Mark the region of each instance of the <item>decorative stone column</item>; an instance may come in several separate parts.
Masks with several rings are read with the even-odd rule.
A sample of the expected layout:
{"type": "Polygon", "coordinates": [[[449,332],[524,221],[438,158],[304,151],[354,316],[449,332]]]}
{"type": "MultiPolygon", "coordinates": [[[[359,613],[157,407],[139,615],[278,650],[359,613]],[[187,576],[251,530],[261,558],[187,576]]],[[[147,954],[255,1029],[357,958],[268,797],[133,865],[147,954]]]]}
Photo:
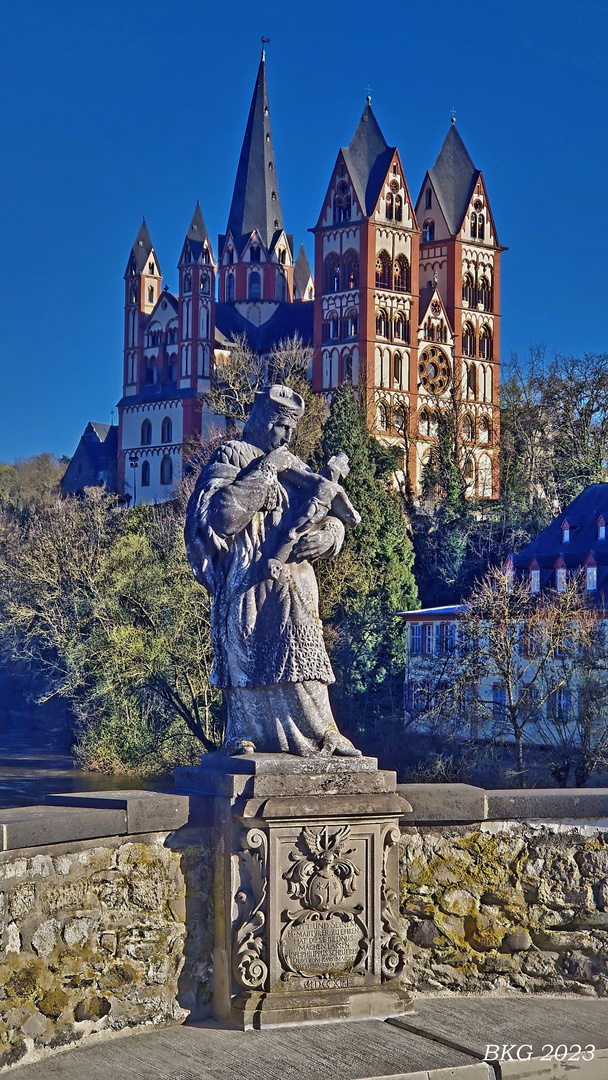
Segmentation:
{"type": "Polygon", "coordinates": [[[288,1024],[369,1017],[382,1018],[403,1014],[410,999],[398,984],[404,956],[399,920],[398,883],[399,816],[412,808],[395,791],[395,773],[378,770],[376,758],[302,757],[283,754],[253,754],[233,758],[221,753],[203,756],[201,767],[177,770],[177,787],[212,796],[216,828],[214,995],[214,1015],[243,1029],[288,1024]]]}

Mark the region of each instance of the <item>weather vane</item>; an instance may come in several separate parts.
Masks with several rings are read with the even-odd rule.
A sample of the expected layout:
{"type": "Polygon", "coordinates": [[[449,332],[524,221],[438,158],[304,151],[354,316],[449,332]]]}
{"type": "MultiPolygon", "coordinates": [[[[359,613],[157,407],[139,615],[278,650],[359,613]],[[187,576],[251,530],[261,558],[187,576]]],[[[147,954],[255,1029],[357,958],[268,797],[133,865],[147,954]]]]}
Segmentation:
{"type": "Polygon", "coordinates": [[[372,87],[369,85],[366,86],[366,90],[367,100],[368,104],[371,104],[371,97],[372,87]]]}
{"type": "Polygon", "coordinates": [[[451,110],[451,123],[455,125],[456,117],[456,111],[454,107],[452,107],[451,110]]]}

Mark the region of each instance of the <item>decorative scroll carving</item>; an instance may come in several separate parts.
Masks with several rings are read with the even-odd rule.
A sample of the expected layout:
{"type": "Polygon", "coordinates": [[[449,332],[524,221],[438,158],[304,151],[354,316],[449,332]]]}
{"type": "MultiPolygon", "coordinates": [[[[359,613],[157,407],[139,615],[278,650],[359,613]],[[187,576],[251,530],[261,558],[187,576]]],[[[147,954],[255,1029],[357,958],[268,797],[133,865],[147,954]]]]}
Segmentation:
{"type": "Polygon", "coordinates": [[[238,855],[241,872],[241,886],[235,895],[239,909],[239,919],[233,942],[233,967],[235,978],[246,989],[262,989],[268,976],[266,937],[264,931],[266,923],[266,905],[268,878],[267,863],[268,842],[265,833],[258,829],[251,829],[245,833],[243,847],[238,855]],[[249,879],[249,887],[244,886],[243,876],[249,879]]]}
{"type": "Polygon", "coordinates": [[[330,979],[337,971],[363,974],[370,945],[367,929],[361,917],[362,904],[347,906],[346,902],[355,890],[359,869],[350,857],[355,848],[345,848],[350,836],[350,826],[343,826],[331,833],[327,825],[318,830],[303,828],[298,841],[299,851],[291,851],[288,856],[292,864],[283,874],[289,896],[299,901],[300,909],[282,913],[285,921],[279,945],[279,955],[286,971],[282,978],[314,975],[321,979],[330,979]]]}
{"type": "Polygon", "coordinates": [[[390,826],[383,835],[383,857],[381,895],[381,925],[382,929],[381,944],[381,968],[383,981],[394,977],[401,973],[405,965],[406,951],[402,936],[402,931],[399,920],[399,910],[398,897],[394,890],[389,887],[387,880],[387,862],[390,849],[400,840],[400,833],[398,827],[390,826]]]}

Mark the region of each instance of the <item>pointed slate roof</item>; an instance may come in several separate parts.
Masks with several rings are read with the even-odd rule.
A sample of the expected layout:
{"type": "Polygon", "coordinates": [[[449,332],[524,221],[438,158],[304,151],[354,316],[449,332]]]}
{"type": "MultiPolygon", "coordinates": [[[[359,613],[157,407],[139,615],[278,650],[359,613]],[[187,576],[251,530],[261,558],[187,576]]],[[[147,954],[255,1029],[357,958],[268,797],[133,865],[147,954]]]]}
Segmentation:
{"type": "Polygon", "coordinates": [[[304,299],[308,284],[312,274],[309,262],[307,258],[303,243],[300,247],[294,267],[294,280],[297,291],[300,297],[304,299]]]}
{"type": "Polygon", "coordinates": [[[396,148],[388,146],[368,100],[360,121],[348,147],[341,149],[359,201],[365,215],[372,216],[387,172],[396,148]]]}
{"type": "Polygon", "coordinates": [[[452,123],[436,160],[429,174],[451,235],[456,235],[461,228],[471,196],[480,173],[475,167],[456,126],[452,123]]]}
{"type": "Polygon", "coordinates": [[[153,248],[153,246],[144,216],[140,228],[132,248],[132,252],[135,257],[137,268],[140,273],[144,270],[148,258],[153,248]]]}
{"type": "Polygon", "coordinates": [[[268,250],[271,246],[275,231],[284,229],[275,166],[271,129],[265,63],[265,54],[263,50],[259,67],[236,176],[235,184],[226,233],[231,232],[240,251],[253,230],[257,230],[268,250]]]}
{"type": "Polygon", "coordinates": [[[202,242],[208,238],[208,234],[200,206],[198,199],[197,204],[185,239],[202,242]]]}

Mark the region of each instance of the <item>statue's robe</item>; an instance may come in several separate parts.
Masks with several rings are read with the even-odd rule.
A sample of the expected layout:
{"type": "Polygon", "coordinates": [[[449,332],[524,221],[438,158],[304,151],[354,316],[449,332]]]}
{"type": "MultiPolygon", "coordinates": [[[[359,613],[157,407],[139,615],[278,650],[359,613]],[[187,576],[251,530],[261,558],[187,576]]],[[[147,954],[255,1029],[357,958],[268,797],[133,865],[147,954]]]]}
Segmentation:
{"type": "MultiPolygon", "coordinates": [[[[276,574],[276,556],[283,548],[291,526],[305,514],[309,496],[282,477],[281,483],[259,448],[244,440],[221,444],[202,471],[188,509],[185,540],[195,575],[212,595],[211,629],[214,652],[213,684],[223,688],[227,706],[227,750],[242,740],[252,741],[258,751],[311,755],[324,748],[330,751],[332,739],[340,736],[331,712],[327,688],[334,678],[325,646],[318,610],[318,588],[312,564],[288,557],[276,574]],[[270,570],[274,559],[275,577],[270,570]]],[[[344,525],[330,513],[317,525],[331,540],[325,558],[340,550],[344,536],[344,525]]]]}

